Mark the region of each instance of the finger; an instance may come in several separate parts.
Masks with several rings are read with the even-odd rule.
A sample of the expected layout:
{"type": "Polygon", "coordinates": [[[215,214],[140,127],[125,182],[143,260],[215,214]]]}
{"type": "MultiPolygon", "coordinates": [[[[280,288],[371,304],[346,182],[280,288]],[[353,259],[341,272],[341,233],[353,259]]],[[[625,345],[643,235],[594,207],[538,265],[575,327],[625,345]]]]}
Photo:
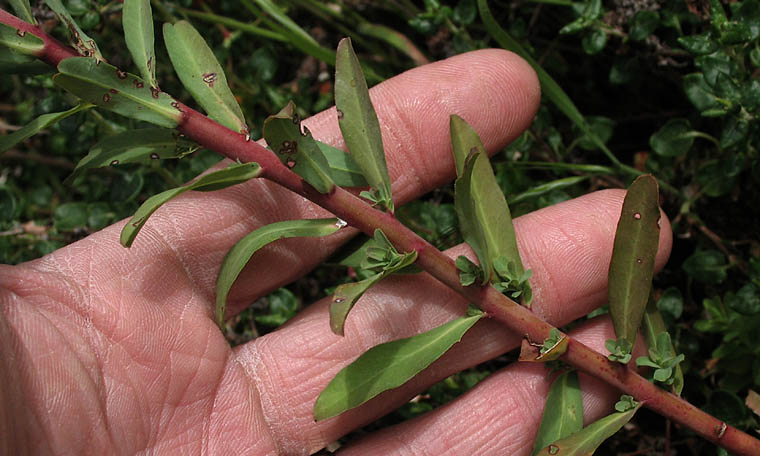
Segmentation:
{"type": "MultiPolygon", "coordinates": [[[[516,363],[492,375],[461,397],[427,414],[376,433],[341,452],[344,456],[371,454],[392,454],[396,455],[415,454],[456,455],[463,454],[496,455],[527,455],[531,453],[542,415],[545,401],[553,378],[549,369],[539,363],[516,363]]],[[[612,406],[621,394],[597,379],[581,373],[579,379],[583,397],[583,408],[585,425],[611,412],[612,406]]],[[[606,353],[604,341],[615,336],[610,320],[606,317],[596,319],[571,332],[572,336],[595,350],[606,353]]],[[[643,346],[639,338],[638,351],[643,354],[643,346]]]]}
{"type": "MultiPolygon", "coordinates": [[[[515,55],[502,50],[485,50],[462,55],[412,70],[380,84],[371,91],[380,122],[396,199],[402,203],[443,184],[453,176],[454,168],[448,136],[448,118],[451,113],[460,114],[480,132],[488,149],[494,151],[500,149],[529,125],[539,101],[539,87],[532,69],[515,55]]],[[[237,240],[256,228],[276,221],[330,216],[326,212],[300,197],[270,182],[256,180],[221,191],[207,193],[189,192],[165,205],[152,216],[129,250],[122,249],[117,241],[122,222],[88,238],[75,248],[79,256],[68,260],[82,263],[73,270],[87,270],[89,264],[97,264],[103,274],[122,273],[125,269],[138,271],[134,280],[153,283],[155,276],[172,269],[187,275],[195,295],[212,301],[216,275],[224,255],[237,240]],[[91,252],[94,257],[81,258],[81,251],[91,252]]],[[[262,250],[239,279],[230,296],[230,309],[238,309],[263,293],[290,282],[317,264],[350,235],[351,230],[325,239],[295,239],[282,241],[262,250]]],[[[304,122],[317,138],[342,147],[335,111],[331,109],[304,122]]],[[[57,255],[67,255],[69,251],[64,250],[57,255]]]]}
{"type": "MultiPolygon", "coordinates": [[[[427,275],[391,277],[372,289],[359,301],[346,322],[344,338],[330,334],[327,299],[313,305],[283,328],[238,349],[236,355],[257,387],[265,407],[274,439],[288,452],[315,450],[400,405],[429,385],[451,374],[492,358],[518,345],[520,338],[495,321],[485,321],[478,324],[442,358],[408,383],[340,416],[317,423],[313,422],[312,407],[319,393],[339,370],[372,346],[423,332],[461,315],[467,305],[462,298],[427,275]]],[[[589,312],[603,303],[607,284],[607,273],[616,225],[624,195],[623,191],[602,191],[569,201],[515,219],[521,253],[525,266],[536,271],[531,281],[534,292],[533,311],[556,325],[562,325],[589,312]]],[[[661,269],[669,253],[671,242],[669,222],[663,220],[656,266],[661,269]]],[[[468,250],[460,246],[447,252],[452,257],[468,250]]]]}

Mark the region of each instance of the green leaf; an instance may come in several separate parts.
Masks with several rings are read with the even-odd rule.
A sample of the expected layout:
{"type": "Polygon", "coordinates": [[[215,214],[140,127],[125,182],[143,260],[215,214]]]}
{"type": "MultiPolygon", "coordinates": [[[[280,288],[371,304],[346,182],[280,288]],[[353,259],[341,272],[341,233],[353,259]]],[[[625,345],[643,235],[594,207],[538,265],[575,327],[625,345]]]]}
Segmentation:
{"type": "Polygon", "coordinates": [[[105,137],[91,148],[87,156],[80,160],[72,173],[65,181],[69,183],[87,169],[137,162],[145,163],[154,160],[181,157],[184,152],[179,148],[179,136],[174,130],[159,128],[146,128],[126,131],[115,135],[105,137]]]}
{"type": "Polygon", "coordinates": [[[482,225],[478,219],[478,212],[475,199],[472,195],[473,191],[473,172],[475,163],[483,154],[479,152],[469,154],[466,160],[463,173],[455,182],[455,206],[460,224],[460,229],[463,239],[473,250],[478,260],[481,274],[479,281],[481,285],[487,284],[491,276],[492,267],[490,261],[491,256],[489,250],[489,246],[482,225]]]}
{"type": "MultiPolygon", "coordinates": [[[[330,49],[322,47],[313,37],[290,18],[280,7],[270,0],[254,0],[260,6],[264,13],[263,15],[259,11],[255,11],[272,29],[287,37],[287,41],[295,47],[303,52],[331,65],[335,64],[336,58],[335,52],[330,49]]],[[[246,0],[247,5],[251,10],[250,0],[246,0]]]]}
{"type": "Polygon", "coordinates": [[[696,108],[701,112],[703,116],[709,114],[712,116],[725,114],[725,104],[721,102],[715,94],[712,88],[707,84],[703,73],[693,73],[683,77],[684,89],[687,97],[696,108]]]}
{"type": "MultiPolygon", "coordinates": [[[[684,359],[684,354],[676,355],[668,332],[664,331],[657,334],[655,339],[648,350],[648,357],[638,357],[635,364],[640,367],[650,367],[655,369],[652,376],[652,380],[668,385],[675,385],[676,381],[676,372],[680,364],[684,359]]],[[[678,381],[683,382],[682,373],[678,381]]]]}
{"type": "Polygon", "coordinates": [[[248,129],[242,111],[230,89],[224,72],[211,49],[194,27],[188,21],[179,21],[174,24],[165,23],[163,27],[164,40],[173,66],[183,84],[193,97],[203,108],[210,118],[235,131],[247,133],[248,129]]]}
{"type": "Polygon", "coordinates": [[[485,149],[477,133],[464,119],[454,114],[450,116],[450,132],[457,177],[461,177],[464,173],[465,163],[470,154],[476,152],[486,153],[485,149]]]}
{"type": "Polygon", "coordinates": [[[329,174],[336,185],[343,187],[356,187],[367,186],[368,184],[362,173],[362,171],[350,155],[339,149],[322,142],[316,141],[317,145],[327,160],[330,171],[329,174]]]}
{"type": "Polygon", "coordinates": [[[671,322],[679,318],[683,311],[683,298],[679,289],[675,287],[671,287],[663,291],[663,292],[656,304],[658,310],[662,313],[666,315],[671,322]]]}
{"type": "Polygon", "coordinates": [[[679,118],[675,118],[669,120],[666,124],[651,136],[649,142],[654,152],[661,156],[674,157],[684,155],[692,147],[694,140],[694,135],[690,123],[687,119],[679,118]]]}
{"type": "Polygon", "coordinates": [[[539,350],[539,356],[534,360],[541,362],[555,361],[566,352],[569,339],[556,328],[552,328],[549,337],[546,338],[542,346],[539,350]]]}
{"type": "Polygon", "coordinates": [[[386,276],[382,273],[378,273],[368,278],[357,282],[341,284],[337,287],[334,293],[329,312],[330,318],[330,328],[334,334],[344,336],[344,327],[347,316],[357,301],[369,288],[377,283],[386,276]]]}
{"type": "MultiPolygon", "coordinates": [[[[0,47],[0,74],[10,75],[13,74],[24,74],[33,75],[50,73],[54,72],[54,68],[47,64],[29,55],[19,53],[9,48],[0,47]]],[[[3,31],[0,27],[0,33],[3,31]]]]}
{"type": "Polygon", "coordinates": [[[658,188],[656,179],[650,175],[645,175],[636,179],[628,189],[623,205],[617,228],[609,271],[608,288],[609,306],[617,339],[625,338],[633,345],[647,304],[654,270],[654,262],[658,247],[660,212],[658,204],[658,188]]]}
{"type": "Polygon", "coordinates": [[[331,179],[328,162],[318,145],[307,128],[303,126],[303,133],[300,119],[295,112],[295,106],[292,101],[277,114],[269,117],[264,121],[263,133],[268,145],[276,154],[280,161],[290,168],[321,193],[329,193],[336,186],[331,179]]]}
{"type": "Polygon", "coordinates": [[[361,263],[361,268],[377,271],[377,274],[359,282],[342,284],[336,288],[330,308],[330,325],[333,333],[343,336],[345,320],[356,302],[370,287],[389,275],[394,273],[401,272],[413,264],[417,258],[417,251],[400,254],[395,248],[380,229],[375,229],[373,243],[367,243],[361,263]]]}
{"type": "Polygon", "coordinates": [[[718,44],[710,33],[696,35],[684,36],[677,39],[678,43],[689,52],[695,55],[708,55],[718,50],[719,46],[718,44]]]}
{"type": "Polygon", "coordinates": [[[633,347],[630,341],[624,337],[620,339],[607,339],[605,343],[605,347],[610,353],[607,358],[613,362],[617,362],[625,365],[629,363],[632,357],[632,351],[633,347]]]}
{"type": "Polygon", "coordinates": [[[633,409],[637,407],[637,403],[632,396],[628,395],[622,395],[619,400],[614,407],[617,412],[623,413],[633,409]]]}
{"type": "Polygon", "coordinates": [[[537,455],[541,449],[556,441],[567,437],[572,434],[581,430],[583,425],[583,411],[582,396],[576,371],[567,371],[556,377],[552,383],[550,390],[547,396],[541,422],[533,448],[533,455],[537,455]]]}
{"type": "Polygon", "coordinates": [[[11,222],[18,216],[21,208],[19,203],[19,199],[16,195],[18,191],[5,185],[0,185],[0,222],[11,222]]]}
{"type": "Polygon", "coordinates": [[[0,24],[0,45],[5,46],[20,54],[38,56],[44,49],[44,43],[40,38],[30,33],[23,32],[4,24],[0,24]]]}
{"type": "Polygon", "coordinates": [[[584,150],[591,151],[601,149],[597,141],[601,141],[604,145],[612,138],[614,131],[615,121],[607,117],[601,116],[588,116],[584,118],[589,131],[585,131],[581,128],[578,128],[584,133],[578,140],[578,146],[584,150]]]}
{"type": "Polygon", "coordinates": [[[228,294],[240,273],[254,254],[263,247],[277,240],[296,237],[323,237],[336,232],[343,226],[336,218],[320,219],[291,220],[274,223],[260,227],[244,237],[229,250],[222,263],[216,282],[216,307],[215,312],[217,324],[224,329],[224,319],[228,294]]]}
{"type": "MultiPolygon", "coordinates": [[[[415,65],[420,66],[429,63],[428,59],[415,45],[407,36],[391,28],[384,25],[367,22],[360,22],[357,26],[358,33],[376,39],[381,40],[389,45],[405,54],[413,61],[415,65]]],[[[368,72],[368,78],[373,79],[374,74],[368,72]]],[[[365,72],[369,69],[365,67],[365,72]]]]}
{"type": "Polygon", "coordinates": [[[358,406],[387,390],[400,386],[430,365],[452,347],[483,315],[479,314],[456,319],[427,332],[403,339],[396,340],[373,347],[337,374],[320,394],[314,406],[314,416],[317,421],[326,419],[358,406]]]}
{"type": "Polygon", "coordinates": [[[82,202],[72,202],[59,205],[54,211],[53,218],[55,228],[59,231],[73,231],[74,229],[86,226],[88,221],[88,217],[87,204],[82,202]]]}
{"type": "Polygon", "coordinates": [[[749,40],[754,40],[760,37],[760,1],[756,0],[743,0],[739,7],[735,12],[732,19],[747,26],[749,30],[749,40]]]}
{"type": "Polygon", "coordinates": [[[741,314],[749,316],[760,314],[760,287],[759,287],[753,283],[748,283],[743,286],[734,294],[726,294],[725,304],[731,309],[741,314]]]}
{"type": "Polygon", "coordinates": [[[635,41],[640,41],[645,39],[655,31],[659,24],[660,16],[657,11],[646,10],[642,10],[637,12],[632,21],[628,37],[635,41]]]}
{"type": "Polygon", "coordinates": [[[495,275],[492,279],[492,285],[503,294],[507,295],[516,300],[519,298],[523,306],[529,307],[532,299],[532,290],[530,286],[529,280],[532,275],[532,271],[530,270],[519,272],[517,264],[503,256],[499,256],[491,262],[495,275]]]}
{"type": "Polygon", "coordinates": [[[700,185],[703,194],[712,197],[716,197],[724,195],[731,191],[736,184],[737,178],[742,172],[747,164],[743,154],[736,154],[731,154],[718,160],[704,162],[697,171],[696,176],[696,180],[700,185]]]}
{"type": "Polygon", "coordinates": [[[268,307],[269,313],[265,314],[257,314],[253,317],[255,321],[266,326],[277,327],[283,325],[286,321],[295,316],[300,306],[300,300],[296,295],[286,288],[281,288],[269,294],[265,298],[268,303],[268,307]]]}
{"type": "Polygon", "coordinates": [[[724,254],[716,250],[696,250],[690,257],[686,259],[682,265],[683,269],[692,279],[709,284],[717,284],[723,282],[727,276],[727,270],[729,266],[726,261],[724,254]]]}
{"type": "Polygon", "coordinates": [[[593,423],[568,437],[554,442],[535,454],[540,455],[581,456],[587,456],[592,455],[603,442],[614,434],[630,420],[641,405],[637,404],[635,407],[625,412],[616,412],[601,419],[593,423]]]}
{"type": "MultiPolygon", "coordinates": [[[[647,305],[642,324],[642,332],[645,338],[648,349],[653,349],[657,351],[667,351],[669,356],[675,358],[677,354],[671,341],[668,339],[667,347],[658,347],[658,336],[663,333],[667,333],[666,325],[658,308],[658,304],[651,298],[647,305]]],[[[672,386],[674,393],[680,396],[684,386],[684,379],[682,370],[680,364],[675,366],[674,379],[672,386]]]]}
{"type": "Polygon", "coordinates": [[[573,186],[585,180],[589,179],[590,176],[572,176],[551,181],[535,186],[512,197],[508,198],[509,204],[514,205],[537,197],[573,186]]]}
{"type": "Polygon", "coordinates": [[[148,198],[138,209],[134,215],[122,230],[120,241],[124,247],[130,247],[138,233],[149,217],[162,205],[171,199],[189,190],[204,191],[212,191],[221,189],[244,182],[258,176],[261,170],[257,163],[246,163],[244,164],[233,164],[227,168],[204,175],[193,182],[183,186],[168,190],[148,198]]]}
{"type": "Polygon", "coordinates": [[[31,6],[29,0],[9,0],[9,2],[14,11],[19,18],[33,25],[37,25],[37,21],[35,19],[33,15],[31,6]]]}
{"type": "Polygon", "coordinates": [[[139,69],[143,79],[149,83],[151,87],[158,88],[155,72],[156,66],[154,44],[154,28],[150,0],[124,0],[122,15],[122,21],[126,44],[134,63],[139,69]]]}
{"type": "Polygon", "coordinates": [[[176,127],[181,117],[176,101],[168,95],[156,89],[145,87],[145,82],[135,75],[124,72],[115,67],[104,62],[97,63],[94,58],[75,57],[62,60],[57,69],[61,72],[53,77],[55,83],[75,95],[99,107],[113,111],[124,116],[148,122],[160,126],[170,128],[176,127]]]}
{"type": "Polygon", "coordinates": [[[377,194],[378,204],[393,213],[394,208],[391,196],[391,183],[387,168],[380,127],[358,59],[354,52],[349,38],[344,38],[339,42],[336,63],[335,90],[335,99],[340,129],[351,156],[362,170],[365,178],[377,194]]]}
{"type": "Polygon", "coordinates": [[[100,62],[105,60],[101,54],[95,41],[85,33],[77,24],[61,2],[60,0],[45,0],[45,2],[51,10],[55,13],[59,20],[63,23],[69,34],[69,38],[80,55],[87,57],[93,57],[100,62]]]}
{"type": "Polygon", "coordinates": [[[735,115],[725,118],[725,123],[720,136],[720,148],[727,149],[733,147],[739,144],[748,136],[750,129],[750,123],[746,118],[735,115]]]}
{"type": "Polygon", "coordinates": [[[494,276],[492,267],[497,258],[503,257],[509,262],[514,263],[518,277],[523,274],[524,268],[519,254],[515,232],[509,207],[492,169],[479,136],[461,117],[453,114],[450,118],[450,127],[453,149],[459,178],[456,185],[457,201],[461,187],[464,199],[469,193],[470,203],[461,202],[458,206],[466,212],[474,212],[475,217],[463,222],[464,214],[459,214],[460,226],[468,225],[462,230],[468,232],[469,238],[478,237],[475,233],[482,232],[485,247],[479,247],[488,254],[488,262],[484,263],[479,254],[478,259],[487,277],[490,278],[494,276]],[[469,172],[471,176],[466,179],[468,190],[458,183],[460,179],[469,172]],[[479,228],[474,228],[472,224],[478,224],[479,228]],[[471,169],[467,172],[467,162],[471,169]]]}
{"type": "Polygon", "coordinates": [[[602,12],[602,4],[601,0],[587,0],[583,3],[573,4],[574,8],[579,15],[577,19],[561,28],[559,32],[561,34],[571,34],[576,33],[589,27],[594,24],[594,21],[600,17],[602,12]]]}
{"type": "Polygon", "coordinates": [[[466,257],[460,255],[455,261],[455,265],[459,271],[459,278],[462,286],[469,286],[476,282],[483,274],[482,270],[475,264],[466,257]]]}
{"type": "Polygon", "coordinates": [[[41,115],[31,122],[20,129],[6,136],[0,136],[0,152],[4,152],[19,143],[38,133],[38,132],[59,121],[76,113],[94,107],[90,104],[84,103],[66,111],[55,113],[50,113],[41,115]]]}
{"type": "Polygon", "coordinates": [[[582,46],[585,53],[589,55],[595,55],[602,51],[606,45],[607,41],[607,34],[604,30],[598,29],[594,29],[585,34],[582,40],[582,46]]]}

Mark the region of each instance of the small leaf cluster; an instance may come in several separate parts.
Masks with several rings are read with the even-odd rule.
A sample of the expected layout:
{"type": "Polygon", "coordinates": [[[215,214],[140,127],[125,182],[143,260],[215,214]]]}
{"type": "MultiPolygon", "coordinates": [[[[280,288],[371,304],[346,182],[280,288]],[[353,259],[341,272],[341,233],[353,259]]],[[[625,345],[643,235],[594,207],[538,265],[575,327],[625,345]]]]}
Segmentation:
{"type": "Polygon", "coordinates": [[[632,343],[625,338],[621,338],[619,339],[608,339],[605,343],[605,347],[611,353],[607,356],[610,361],[617,362],[623,364],[628,364],[632,357],[632,343]]]}
{"type": "Polygon", "coordinates": [[[505,256],[500,256],[494,261],[493,265],[498,279],[493,282],[493,286],[502,293],[509,296],[514,299],[520,298],[524,305],[529,306],[532,300],[532,291],[529,281],[532,275],[532,270],[524,270],[520,273],[517,268],[516,264],[512,261],[507,260],[505,256]]]}
{"type": "Polygon", "coordinates": [[[721,387],[729,392],[735,393],[747,387],[760,388],[760,362],[756,361],[760,355],[760,348],[757,343],[757,329],[760,325],[760,288],[753,282],[749,282],[736,291],[727,291],[722,297],[718,296],[703,299],[702,304],[707,318],[695,322],[694,328],[705,336],[713,334],[719,337],[719,343],[710,354],[712,358],[719,361],[712,370],[719,375],[721,387]]]}
{"type": "Polygon", "coordinates": [[[549,336],[544,341],[539,351],[540,354],[543,355],[547,353],[556,347],[562,340],[565,336],[556,328],[552,328],[549,336]]]}
{"type": "Polygon", "coordinates": [[[474,21],[477,15],[477,9],[474,0],[459,0],[453,8],[447,5],[442,5],[439,0],[424,0],[425,10],[408,20],[409,25],[418,32],[425,35],[431,35],[438,31],[440,27],[445,25],[450,22],[462,25],[469,25],[474,21]]]}
{"type": "Polygon", "coordinates": [[[653,379],[658,382],[667,385],[672,385],[676,379],[674,375],[676,366],[685,359],[685,354],[679,354],[674,356],[671,350],[671,341],[669,333],[664,332],[657,335],[657,343],[655,347],[651,347],[648,351],[648,356],[643,356],[636,359],[637,366],[642,367],[650,367],[655,369],[653,373],[653,379]]]}
{"type": "Polygon", "coordinates": [[[459,271],[459,277],[461,285],[465,286],[469,286],[475,283],[482,275],[482,271],[480,267],[464,256],[458,256],[454,263],[459,271]]]}
{"type": "Polygon", "coordinates": [[[622,395],[619,400],[614,407],[617,412],[623,413],[636,408],[639,404],[632,396],[628,395],[622,395]]]}
{"type": "Polygon", "coordinates": [[[399,266],[408,263],[408,254],[401,254],[393,245],[382,230],[377,229],[374,234],[373,242],[368,245],[366,249],[366,256],[361,262],[361,267],[364,269],[380,272],[392,270],[396,270],[399,266]]]}

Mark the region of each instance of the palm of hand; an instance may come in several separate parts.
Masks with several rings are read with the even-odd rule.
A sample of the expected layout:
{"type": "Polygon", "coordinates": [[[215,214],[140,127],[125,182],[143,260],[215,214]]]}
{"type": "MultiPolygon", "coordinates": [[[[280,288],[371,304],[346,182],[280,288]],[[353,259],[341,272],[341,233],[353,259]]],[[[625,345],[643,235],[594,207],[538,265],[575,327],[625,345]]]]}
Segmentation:
{"type": "MultiPolygon", "coordinates": [[[[345,339],[332,335],[327,322],[326,302],[315,303],[281,329],[232,351],[212,321],[214,280],[223,255],[236,240],[257,226],[283,219],[326,216],[322,210],[272,184],[256,181],[219,192],[185,195],[155,213],[129,251],[118,245],[120,223],[36,262],[0,270],[0,339],[4,353],[0,374],[1,428],[6,452],[94,454],[152,452],[247,454],[300,454],[312,452],[395,407],[432,382],[504,352],[520,340],[490,321],[478,325],[456,348],[410,383],[339,417],[314,424],[310,409],[320,390],[338,370],[372,345],[430,329],[462,312],[464,301],[426,276],[390,278],[366,296],[347,322],[345,339]]],[[[525,64],[502,51],[480,51],[406,73],[372,90],[384,133],[397,201],[406,201],[448,181],[454,169],[448,146],[448,114],[454,111],[473,123],[490,151],[498,150],[529,124],[539,99],[536,80],[525,64]]],[[[521,454],[529,452],[547,385],[540,367],[515,366],[493,376],[463,398],[435,412],[365,439],[352,447],[357,454],[397,454],[411,447],[426,452],[521,454]],[[471,435],[465,442],[439,438],[438,435],[471,435]],[[477,416],[463,421],[469,410],[478,410],[477,416]]],[[[594,194],[517,220],[523,256],[536,273],[536,312],[556,323],[568,321],[602,303],[609,254],[621,193],[594,194]]],[[[310,270],[351,234],[347,231],[323,240],[292,239],[260,252],[232,291],[230,312],[236,312],[252,300],[310,270]]],[[[332,110],[306,122],[319,139],[342,145],[332,110]]],[[[616,394],[600,386],[585,396],[588,416],[599,415],[616,394]]],[[[610,326],[596,322],[580,335],[599,347],[610,326]]],[[[663,263],[670,245],[665,226],[658,263],[663,263]]]]}

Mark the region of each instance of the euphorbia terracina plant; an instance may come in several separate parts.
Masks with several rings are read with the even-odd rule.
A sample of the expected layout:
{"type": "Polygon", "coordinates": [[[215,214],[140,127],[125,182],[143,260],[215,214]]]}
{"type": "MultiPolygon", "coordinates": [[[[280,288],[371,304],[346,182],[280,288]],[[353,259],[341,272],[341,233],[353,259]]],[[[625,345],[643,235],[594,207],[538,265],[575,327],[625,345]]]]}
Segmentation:
{"type": "Polygon", "coordinates": [[[683,401],[679,396],[684,385],[680,361],[650,293],[660,227],[657,181],[649,175],[640,176],[630,186],[620,215],[609,272],[609,303],[617,339],[606,341],[610,356],[597,353],[531,313],[531,271],[525,269],[519,255],[511,215],[477,132],[453,112],[449,121],[456,169],[455,205],[463,237],[473,251],[476,262],[462,255],[453,261],[397,221],[378,119],[372,106],[362,68],[348,39],[341,40],[336,55],[335,94],[338,121],[349,155],[316,140],[301,122],[292,102],[264,121],[263,132],[268,148],[251,141],[249,129],[220,64],[199,33],[185,20],[162,26],[168,55],[183,85],[208,115],[204,115],[161,91],[155,73],[153,20],[149,0],[124,0],[123,21],[127,45],[140,77],[112,66],[57,0],[45,1],[67,27],[73,47],[64,46],[37,27],[28,1],[11,2],[22,20],[0,9],[0,43],[23,61],[39,59],[57,68],[54,83],[79,98],[79,105],[69,111],[41,116],[28,126],[0,140],[0,150],[7,149],[50,124],[85,109],[104,109],[157,126],[120,133],[100,142],[76,167],[73,177],[91,168],[177,157],[199,146],[209,148],[235,161],[231,166],[203,175],[189,184],[155,195],[144,202],[122,230],[121,243],[129,248],[153,213],[165,202],[186,191],[214,191],[254,179],[269,179],[334,213],[335,218],[281,221],[256,229],[238,242],[226,255],[217,279],[216,319],[223,329],[227,294],[245,265],[263,246],[283,238],[328,236],[350,225],[373,237],[352,259],[372,275],[335,288],[330,309],[330,328],[340,336],[353,306],[366,290],[391,274],[411,274],[425,271],[466,298],[471,304],[465,315],[425,333],[373,347],[333,377],[314,405],[315,420],[331,418],[411,379],[450,349],[477,321],[489,317],[524,336],[519,361],[547,363],[547,373],[554,378],[532,454],[592,454],[603,441],[623,426],[641,406],[651,409],[740,455],[760,454],[760,442],[683,401]],[[577,369],[595,376],[624,392],[613,413],[585,427],[577,369]],[[631,364],[632,348],[641,329],[650,354],[636,359],[636,365],[650,367],[651,381],[639,375],[631,364]],[[358,195],[344,187],[364,188],[358,195]]]}

